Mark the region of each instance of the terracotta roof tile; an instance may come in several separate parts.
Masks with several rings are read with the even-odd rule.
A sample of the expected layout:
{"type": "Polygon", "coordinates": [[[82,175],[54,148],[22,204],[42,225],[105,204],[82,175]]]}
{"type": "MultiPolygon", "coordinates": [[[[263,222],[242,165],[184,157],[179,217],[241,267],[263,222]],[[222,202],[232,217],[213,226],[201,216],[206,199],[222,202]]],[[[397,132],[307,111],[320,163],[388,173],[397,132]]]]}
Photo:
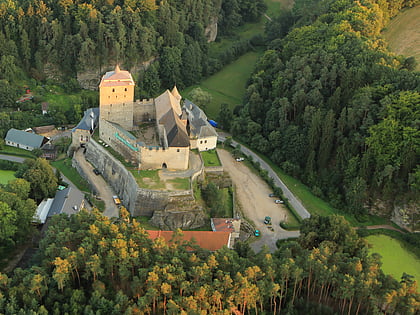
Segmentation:
{"type": "MultiPolygon", "coordinates": [[[[211,251],[215,251],[222,248],[224,246],[229,246],[230,232],[224,232],[202,231],[182,231],[183,236],[183,240],[188,241],[194,241],[200,247],[211,251]]],[[[156,231],[149,230],[145,231],[149,234],[150,239],[154,240],[161,237],[168,243],[170,243],[174,232],[172,231],[156,231]]]]}

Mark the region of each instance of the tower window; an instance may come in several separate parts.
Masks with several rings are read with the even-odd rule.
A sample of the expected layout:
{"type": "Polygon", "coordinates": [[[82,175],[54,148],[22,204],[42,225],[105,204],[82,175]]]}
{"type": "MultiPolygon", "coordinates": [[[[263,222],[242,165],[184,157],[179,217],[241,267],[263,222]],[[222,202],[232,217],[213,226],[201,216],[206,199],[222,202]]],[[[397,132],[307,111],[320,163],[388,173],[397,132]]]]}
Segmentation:
{"type": "Polygon", "coordinates": [[[115,89],[113,87],[112,92],[115,92],[115,89]]]}
{"type": "Polygon", "coordinates": [[[125,88],[124,91],[127,91],[127,88],[125,88]]]}

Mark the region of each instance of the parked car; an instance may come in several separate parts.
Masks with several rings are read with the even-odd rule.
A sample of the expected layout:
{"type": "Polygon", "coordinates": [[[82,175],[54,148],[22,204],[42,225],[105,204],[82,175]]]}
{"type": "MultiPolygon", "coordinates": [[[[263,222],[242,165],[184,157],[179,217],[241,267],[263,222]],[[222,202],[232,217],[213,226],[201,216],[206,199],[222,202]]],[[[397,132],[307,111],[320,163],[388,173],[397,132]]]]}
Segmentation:
{"type": "Polygon", "coordinates": [[[117,206],[121,205],[121,201],[118,196],[115,195],[111,198],[113,198],[114,202],[117,206]]]}
{"type": "Polygon", "coordinates": [[[236,158],[236,161],[239,162],[244,161],[244,158],[242,157],[238,158],[236,158]]]}
{"type": "Polygon", "coordinates": [[[255,230],[254,232],[254,236],[259,237],[260,235],[260,231],[259,230],[255,230]]]}
{"type": "Polygon", "coordinates": [[[271,197],[275,197],[277,196],[273,193],[271,193],[267,196],[271,197]]]}
{"type": "Polygon", "coordinates": [[[101,173],[98,169],[94,168],[96,169],[93,169],[94,174],[96,175],[100,175],[101,173]]]}
{"type": "Polygon", "coordinates": [[[267,224],[271,224],[271,217],[267,216],[266,215],[264,222],[264,224],[269,225],[267,224]]]}
{"type": "Polygon", "coordinates": [[[275,199],[275,203],[278,204],[282,204],[285,202],[282,200],[277,199],[276,201],[275,199]]]}

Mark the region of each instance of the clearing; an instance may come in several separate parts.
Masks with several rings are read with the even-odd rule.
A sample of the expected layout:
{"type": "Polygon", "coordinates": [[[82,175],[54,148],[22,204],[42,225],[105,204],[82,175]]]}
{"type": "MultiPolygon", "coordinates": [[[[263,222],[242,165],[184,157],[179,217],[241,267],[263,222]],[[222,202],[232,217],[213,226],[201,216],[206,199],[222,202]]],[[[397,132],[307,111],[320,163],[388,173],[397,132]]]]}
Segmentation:
{"type": "Polygon", "coordinates": [[[418,64],[416,70],[420,70],[420,6],[416,6],[416,7],[403,11],[390,21],[383,32],[383,34],[389,45],[390,50],[396,54],[408,57],[414,56],[418,64]]]}
{"type": "Polygon", "coordinates": [[[216,119],[220,109],[220,105],[224,103],[228,104],[229,108],[233,110],[235,106],[240,105],[245,94],[246,83],[252,72],[257,59],[262,55],[262,52],[248,52],[234,61],[212,76],[203,81],[200,85],[192,86],[182,91],[182,95],[187,98],[190,98],[189,93],[195,88],[199,87],[212,95],[212,100],[205,110],[207,116],[211,119],[216,119]]]}
{"type": "Polygon", "coordinates": [[[403,247],[400,241],[389,236],[385,235],[372,235],[365,238],[373,246],[370,250],[371,253],[379,253],[382,257],[382,269],[385,274],[390,274],[397,280],[399,280],[404,272],[415,277],[415,280],[419,281],[420,277],[420,262],[415,255],[403,247]]]}
{"type": "Polygon", "coordinates": [[[7,184],[9,180],[11,180],[15,179],[15,177],[14,175],[16,171],[10,170],[0,170],[0,184],[7,184]]]}

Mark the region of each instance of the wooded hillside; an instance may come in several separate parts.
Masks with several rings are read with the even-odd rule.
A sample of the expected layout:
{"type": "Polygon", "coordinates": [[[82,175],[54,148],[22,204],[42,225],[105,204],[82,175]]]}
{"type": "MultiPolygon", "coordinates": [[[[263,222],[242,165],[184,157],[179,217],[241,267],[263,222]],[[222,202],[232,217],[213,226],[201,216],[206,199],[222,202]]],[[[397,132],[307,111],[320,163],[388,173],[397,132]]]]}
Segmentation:
{"type": "Polygon", "coordinates": [[[271,41],[270,47],[257,65],[247,90],[246,103],[232,125],[233,134],[268,156],[288,173],[298,177],[308,185],[316,195],[326,198],[338,209],[344,209],[355,214],[362,220],[367,208],[371,208],[380,200],[385,202],[388,216],[395,203],[414,211],[419,201],[420,175],[419,161],[420,147],[419,121],[420,117],[420,74],[414,71],[412,60],[388,52],[386,42],[381,38],[380,31],[402,8],[413,5],[419,1],[371,0],[315,1],[297,0],[294,9],[273,20],[267,27],[267,34],[271,41]]]}

